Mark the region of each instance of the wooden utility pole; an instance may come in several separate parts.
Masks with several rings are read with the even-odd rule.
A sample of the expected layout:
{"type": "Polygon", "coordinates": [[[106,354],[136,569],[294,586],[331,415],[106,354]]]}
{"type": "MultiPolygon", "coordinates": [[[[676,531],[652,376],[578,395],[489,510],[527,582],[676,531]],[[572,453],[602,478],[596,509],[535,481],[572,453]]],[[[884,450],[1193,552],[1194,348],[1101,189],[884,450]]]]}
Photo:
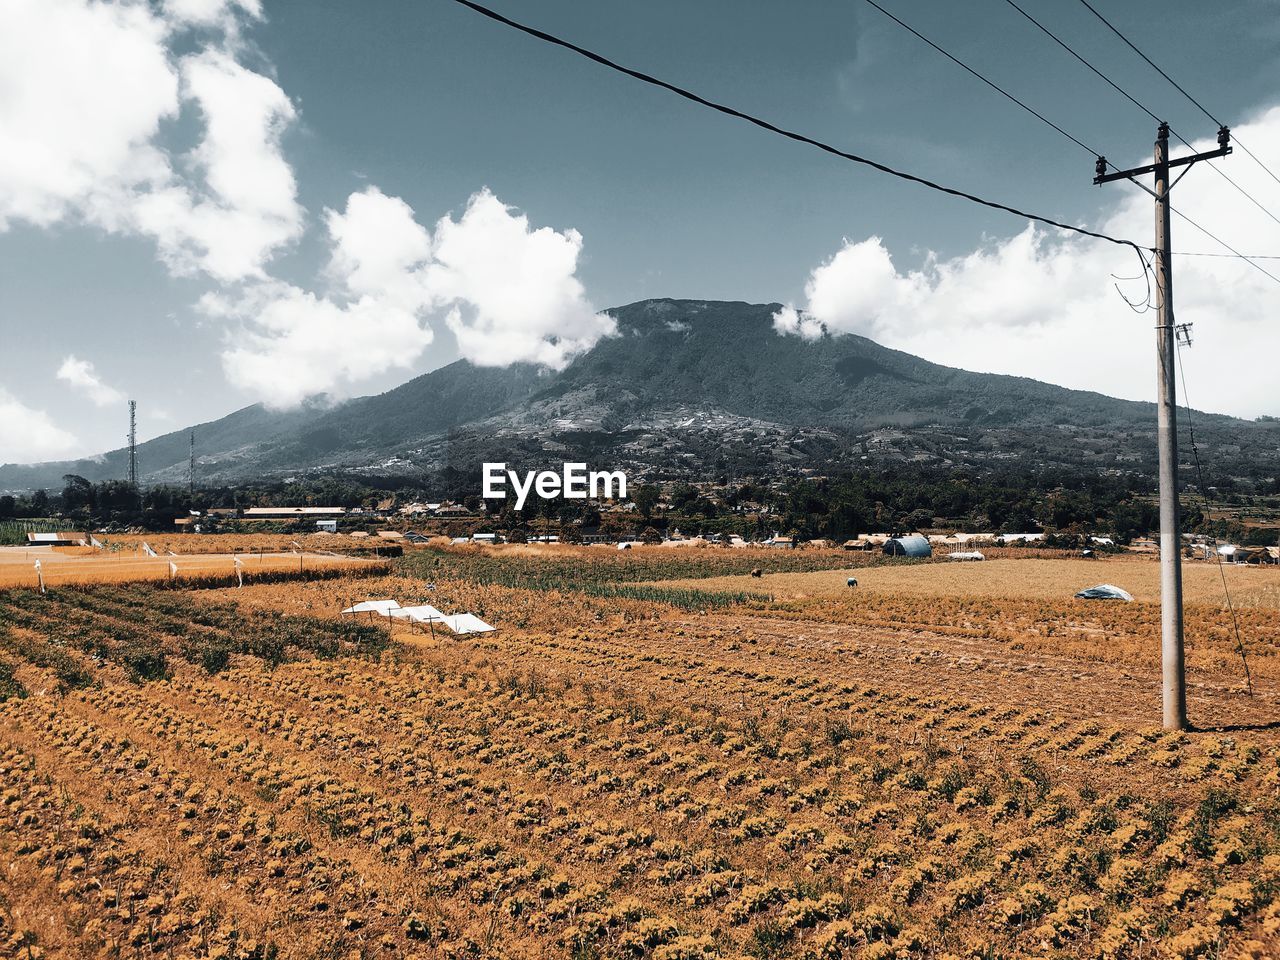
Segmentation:
{"type": "Polygon", "coordinates": [[[1170,181],[1170,168],[1230,154],[1228,127],[1218,129],[1218,150],[1170,160],[1168,153],[1169,124],[1159,124],[1153,165],[1107,174],[1105,157],[1097,160],[1095,184],[1128,178],[1155,198],[1155,236],[1154,263],[1157,315],[1157,418],[1161,585],[1161,640],[1163,728],[1170,730],[1188,729],[1186,704],[1180,522],[1177,473],[1178,463],[1176,386],[1175,366],[1177,362],[1171,250],[1171,228],[1169,194],[1177,181],[1170,181]],[[1154,174],[1154,190],[1145,186],[1133,177],[1147,173],[1154,174]]]}
{"type": "Polygon", "coordinates": [[[1172,267],[1170,250],[1171,218],[1169,201],[1168,128],[1162,123],[1155,146],[1155,169],[1154,178],[1156,198],[1154,267],[1157,293],[1157,348],[1159,496],[1162,640],[1161,646],[1163,721],[1164,729],[1183,730],[1188,727],[1185,688],[1183,601],[1181,561],[1180,514],[1177,474],[1178,458],[1176,389],[1176,346],[1174,324],[1172,267]]]}

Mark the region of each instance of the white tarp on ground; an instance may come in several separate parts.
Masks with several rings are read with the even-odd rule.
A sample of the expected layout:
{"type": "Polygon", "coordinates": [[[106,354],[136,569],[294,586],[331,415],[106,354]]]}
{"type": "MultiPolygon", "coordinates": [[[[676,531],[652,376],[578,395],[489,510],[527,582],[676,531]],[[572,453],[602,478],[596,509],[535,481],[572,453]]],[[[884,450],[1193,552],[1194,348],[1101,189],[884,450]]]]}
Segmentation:
{"type": "Polygon", "coordinates": [[[400,604],[395,600],[371,600],[358,603],[342,611],[343,614],[347,614],[367,612],[375,612],[385,616],[389,613],[400,608],[400,604]]]}
{"type": "Polygon", "coordinates": [[[446,622],[446,616],[434,607],[425,604],[407,607],[399,607],[389,611],[391,617],[408,620],[412,622],[446,622]]]}
{"type": "Polygon", "coordinates": [[[392,618],[407,620],[412,623],[440,623],[446,625],[454,634],[465,634],[495,632],[497,628],[486,623],[473,614],[469,613],[446,615],[433,606],[424,604],[402,608],[396,600],[371,600],[358,603],[342,611],[342,614],[373,613],[392,618]]]}
{"type": "Polygon", "coordinates": [[[471,613],[465,613],[452,616],[443,617],[443,622],[456,634],[465,634],[494,632],[497,628],[486,623],[471,613]]]}
{"type": "Polygon", "coordinates": [[[1133,602],[1133,596],[1121,588],[1108,584],[1101,584],[1082,590],[1075,594],[1075,598],[1105,600],[1122,600],[1126,602],[1133,602]]]}
{"type": "Polygon", "coordinates": [[[979,551],[972,551],[970,552],[954,552],[947,555],[950,560],[965,561],[981,561],[985,560],[984,554],[979,551]]]}

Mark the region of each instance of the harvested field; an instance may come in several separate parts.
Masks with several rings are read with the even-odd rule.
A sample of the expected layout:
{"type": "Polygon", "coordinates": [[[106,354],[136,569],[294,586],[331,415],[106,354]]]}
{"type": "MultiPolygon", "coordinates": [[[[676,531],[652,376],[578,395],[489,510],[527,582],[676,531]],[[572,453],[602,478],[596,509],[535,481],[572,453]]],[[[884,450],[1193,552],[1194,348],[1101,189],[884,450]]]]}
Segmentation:
{"type": "MultiPolygon", "coordinates": [[[[1040,598],[916,595],[909,610],[884,591],[686,610],[663,592],[605,595],[597,589],[635,571],[612,560],[574,589],[573,574],[596,553],[568,550],[557,565],[524,553],[498,567],[460,567],[450,551],[424,551],[399,562],[399,575],[189,591],[135,585],[0,595],[0,895],[0,930],[12,955],[36,946],[47,956],[422,957],[834,958],[1276,956],[1280,946],[1280,673],[1261,668],[1254,697],[1244,697],[1229,664],[1193,663],[1191,712],[1206,732],[1159,732],[1156,673],[1150,664],[1079,656],[1080,637],[1035,629],[1055,623],[1092,631],[1095,648],[1146,641],[1112,606],[1059,608],[1040,598]],[[474,639],[336,616],[342,602],[366,595],[481,613],[502,631],[474,639]]],[[[690,580],[685,556],[642,561],[654,580],[690,580]]],[[[1274,648],[1280,610],[1255,607],[1253,642],[1274,648]]],[[[861,577],[925,567],[859,569],[861,577]]],[[[1047,561],[1023,561],[1028,578],[1047,561]]]]}
{"type": "MultiPolygon", "coordinates": [[[[662,581],[659,586],[716,590],[754,589],[782,597],[830,596],[848,593],[847,576],[857,576],[858,588],[899,595],[931,597],[979,597],[1056,600],[1070,599],[1079,590],[1105,581],[1126,589],[1139,601],[1159,602],[1159,565],[1151,558],[1119,556],[1102,559],[1060,559],[1028,560],[994,559],[978,562],[935,561],[901,562],[804,573],[767,573],[761,578],[730,576],[662,581]]],[[[1224,565],[1221,573],[1216,562],[1188,561],[1183,564],[1184,602],[1202,604],[1223,604],[1222,576],[1224,572],[1237,606],[1257,606],[1280,609],[1280,566],[1224,565]]]]}
{"type": "Polygon", "coordinates": [[[182,534],[104,535],[98,538],[107,551],[143,553],[143,543],[148,544],[159,553],[170,551],[180,555],[194,555],[216,553],[288,553],[301,546],[309,552],[322,553],[330,552],[347,553],[358,550],[372,554],[375,549],[384,549],[400,542],[385,540],[374,535],[355,537],[349,535],[312,532],[302,534],[256,533],[224,534],[182,534]]]}
{"type": "Polygon", "coordinates": [[[102,535],[97,537],[107,550],[141,553],[144,542],[161,554],[170,550],[179,554],[252,552],[282,553],[291,551],[293,544],[305,540],[308,547],[313,550],[319,549],[317,542],[326,543],[340,539],[329,535],[302,535],[267,533],[245,534],[154,534],[102,535]]]}
{"type": "Polygon", "coordinates": [[[90,548],[4,547],[0,549],[0,587],[34,587],[39,583],[34,565],[38,559],[46,586],[169,580],[193,582],[236,580],[236,559],[240,560],[242,574],[248,582],[256,578],[331,573],[360,568],[379,570],[387,568],[377,561],[322,553],[281,553],[205,554],[151,557],[143,553],[124,553],[94,550],[90,548]],[[176,575],[170,569],[171,563],[177,567],[176,575]]]}

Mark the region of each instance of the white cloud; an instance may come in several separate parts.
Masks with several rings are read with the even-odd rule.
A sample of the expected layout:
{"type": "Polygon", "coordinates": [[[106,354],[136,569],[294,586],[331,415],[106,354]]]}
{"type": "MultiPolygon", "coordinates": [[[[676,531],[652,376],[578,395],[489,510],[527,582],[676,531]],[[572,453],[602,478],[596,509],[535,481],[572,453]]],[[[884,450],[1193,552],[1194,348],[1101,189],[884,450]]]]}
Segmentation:
{"type": "Polygon", "coordinates": [[[464,357],[480,365],[504,365],[522,360],[557,367],[615,329],[613,319],[594,312],[574,274],[582,240],[576,231],[531,230],[527,221],[485,190],[473,196],[461,219],[442,218],[433,236],[417,222],[408,203],[370,187],[349,197],[345,210],[324,212],[332,249],[327,275],[332,289],[326,296],[274,281],[249,285],[239,296],[208,296],[201,302],[206,314],[239,323],[240,329],[222,359],[228,380],[279,407],[290,406],[318,393],[345,393],[351,385],[389,370],[410,368],[434,339],[430,319],[442,311],[464,357]]]}
{"type": "MultiPolygon", "coordinates": [[[[1119,297],[1112,274],[1131,277],[1139,272],[1136,254],[1118,246],[1029,225],[1011,238],[986,243],[966,255],[943,260],[930,253],[916,269],[899,269],[878,237],[846,243],[828,260],[810,271],[803,312],[787,306],[774,315],[777,333],[814,339],[824,334],[856,333],[943,364],[974,370],[1015,374],[1134,399],[1154,399],[1152,364],[1154,313],[1134,314],[1119,297]]],[[[1243,262],[1231,259],[1175,257],[1175,321],[1195,323],[1195,346],[1184,356],[1194,406],[1244,416],[1280,413],[1280,394],[1275,390],[1274,357],[1280,354],[1280,326],[1273,321],[1280,306],[1280,286],[1243,262]]],[[[1174,191],[1174,205],[1246,253],[1280,252],[1280,228],[1212,171],[1199,165],[1174,191]]],[[[1101,232],[1149,244],[1153,218],[1150,197],[1130,187],[1115,199],[1115,213],[1101,225],[1101,232]]],[[[1280,154],[1280,107],[1236,130],[1260,157],[1280,154]]],[[[1221,162],[1235,180],[1256,197],[1274,198],[1276,185],[1258,166],[1239,153],[1221,162]]],[[[1220,251],[1188,224],[1174,217],[1175,250],[1220,251]]],[[[1120,282],[1130,300],[1144,297],[1146,286],[1141,280],[1120,282]]],[[[1213,144],[1202,141],[1196,150],[1212,149],[1213,144]]]]}
{"type": "MultiPolygon", "coordinates": [[[[441,318],[456,337],[462,356],[482,366],[534,361],[557,369],[615,329],[612,319],[593,310],[575,273],[583,239],[575,230],[533,229],[527,218],[484,190],[474,195],[460,219],[441,218],[433,235],[416,220],[409,205],[372,187],[349,197],[345,211],[324,214],[331,245],[327,290],[313,292],[279,280],[268,271],[272,257],[302,235],[306,219],[282,142],[297,114],[292,102],[275,80],[241,63],[240,29],[263,14],[260,0],[0,0],[0,216],[0,231],[19,221],[45,227],[61,222],[85,223],[113,233],[150,237],[171,274],[203,274],[221,285],[200,300],[204,313],[227,320],[236,330],[222,358],[228,380],[279,407],[294,404],[315,393],[342,392],[363,379],[412,365],[433,340],[430,318],[441,318]],[[196,148],[182,155],[171,144],[188,120],[197,132],[196,148]]],[[[113,396],[85,364],[70,358],[63,378],[95,399],[113,396]]]]}
{"type": "Polygon", "coordinates": [[[285,92],[271,79],[245,68],[223,51],[207,51],[181,60],[184,97],[199,110],[204,122],[204,136],[189,158],[191,170],[202,173],[203,190],[198,185],[176,182],[140,195],[133,202],[134,220],[141,231],[156,238],[161,256],[176,274],[190,274],[201,270],[224,282],[265,275],[263,268],[274,252],[300,235],[304,219],[296,197],[295,177],[281,150],[281,137],[296,114],[285,92]]]}
{"type": "Polygon", "coordinates": [[[235,23],[234,18],[238,12],[256,19],[262,16],[261,0],[163,0],[162,7],[165,18],[176,24],[203,27],[221,26],[227,27],[235,23]]]}
{"type": "MultiPolygon", "coordinates": [[[[281,406],[394,369],[407,369],[432,342],[431,319],[442,318],[468,359],[488,366],[528,360],[557,368],[615,330],[612,319],[593,310],[575,273],[583,240],[575,230],[537,228],[486,190],[474,195],[460,219],[441,218],[432,236],[403,201],[372,189],[351,195],[344,212],[324,214],[332,245],[327,292],[310,292],[270,277],[271,258],[302,235],[306,219],[281,141],[297,117],[294,105],[275,80],[242,64],[239,29],[263,16],[262,0],[0,0],[0,232],[19,222],[44,227],[67,221],[154,239],[159,255],[173,273],[205,273],[228,288],[201,301],[208,312],[239,324],[242,331],[223,356],[229,379],[281,406]],[[171,145],[176,126],[187,119],[195,125],[198,146],[183,156],[171,145]]],[[[1126,396],[1150,398],[1151,316],[1131,314],[1113,290],[1110,273],[1132,274],[1135,259],[1111,245],[1029,228],[953,259],[929,256],[913,269],[899,269],[877,237],[846,244],[808,277],[804,310],[786,307],[774,316],[777,333],[810,338],[855,331],[947,364],[1027,375],[1126,396]]],[[[1277,411],[1271,360],[1280,348],[1277,285],[1238,260],[1178,259],[1177,319],[1197,321],[1196,346],[1186,358],[1199,405],[1245,414],[1277,411]]],[[[1178,206],[1240,247],[1265,252],[1280,250],[1280,230],[1208,169],[1198,166],[1174,193],[1178,206]]],[[[1125,184],[1108,186],[1117,213],[1100,226],[1106,232],[1143,239],[1150,235],[1150,199],[1125,184]]],[[[1280,155],[1279,107],[1237,128],[1259,156],[1280,155]]],[[[1277,186],[1241,152],[1221,163],[1231,176],[1274,208],[1277,186]]],[[[1175,218],[1179,249],[1213,250],[1215,245],[1175,218]]]]}
{"type": "Polygon", "coordinates": [[[84,213],[95,195],[126,192],[168,175],[168,161],[152,144],[162,121],[176,115],[179,106],[178,78],[165,49],[167,26],[141,4],[86,3],[81,0],[8,0],[0,6],[0,165],[0,230],[16,219],[43,227],[76,213],[84,213]]]}
{"type": "Polygon", "coordinates": [[[205,272],[222,281],[261,276],[267,260],[301,233],[302,213],[296,203],[294,178],[280,151],[280,138],[294,117],[294,107],[274,81],[237,63],[237,16],[260,16],[258,0],[175,0],[157,10],[137,0],[10,0],[0,5],[0,177],[0,231],[19,221],[43,227],[66,220],[86,222],[111,232],[153,237],[163,260],[177,273],[205,272]],[[176,156],[166,143],[171,127],[185,112],[200,119],[202,140],[190,156],[176,156]],[[202,52],[178,58],[173,50],[189,28],[219,26],[202,52]]]}
{"type": "Polygon", "coordinates": [[[379,295],[389,297],[417,310],[427,297],[418,271],[431,258],[431,236],[415,219],[413,209],[400,198],[386,196],[374,186],[350,195],[345,212],[326,211],[325,220],[334,246],[329,275],[352,295],[379,295]]]}
{"type": "Polygon", "coordinates": [[[96,372],[93,363],[68,355],[57,371],[56,376],[70,385],[72,389],[85,395],[97,406],[107,406],[123,403],[126,398],[121,391],[103,382],[96,372]]]}
{"type": "Polygon", "coordinates": [[[69,454],[76,449],[78,441],[74,435],[56,425],[46,412],[30,408],[0,386],[0,463],[27,463],[54,459],[69,454]]]}
{"type": "Polygon", "coordinates": [[[827,332],[822,322],[797,310],[792,304],[787,304],[773,314],[773,329],[780,335],[797,335],[806,340],[817,340],[827,332]]]}
{"type": "Polygon", "coordinates": [[[430,252],[430,239],[405,202],[372,188],[350,195],[345,212],[326,211],[325,218],[333,247],[328,273],[335,288],[331,296],[320,296],[290,284],[271,282],[251,285],[237,298],[207,296],[202,303],[206,313],[239,322],[242,328],[222,355],[227,379],[277,407],[289,407],[319,393],[342,392],[352,383],[395,369],[408,369],[432,341],[433,331],[420,317],[428,301],[418,273],[430,252]]]}
{"type": "Polygon", "coordinates": [[[252,325],[222,356],[227,379],[277,407],[292,407],[312,395],[342,391],[343,386],[394,369],[408,369],[433,339],[433,333],[413,311],[372,295],[350,302],[335,301],[285,284],[273,284],[254,289],[247,298],[236,304],[232,314],[252,325]]]}
{"type": "Polygon", "coordinates": [[[527,217],[514,212],[486,189],[473,196],[460,220],[443,217],[436,227],[434,260],[425,270],[425,281],[434,304],[451,306],[445,322],[455,335],[462,355],[478,365],[499,366],[525,360],[560,370],[574,356],[617,331],[613,318],[593,310],[575,273],[583,237],[573,228],[562,233],[545,227],[531,231],[527,217]]]}

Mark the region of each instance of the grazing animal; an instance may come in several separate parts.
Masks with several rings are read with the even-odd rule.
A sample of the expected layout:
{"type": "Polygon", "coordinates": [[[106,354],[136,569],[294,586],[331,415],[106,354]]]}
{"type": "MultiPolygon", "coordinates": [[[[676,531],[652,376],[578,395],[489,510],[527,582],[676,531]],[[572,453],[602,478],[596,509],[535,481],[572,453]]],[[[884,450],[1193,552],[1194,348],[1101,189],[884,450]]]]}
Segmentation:
{"type": "Polygon", "coordinates": [[[852,588],[853,587],[857,587],[858,583],[857,579],[853,577],[849,577],[847,580],[847,586],[852,588]]]}
{"type": "Polygon", "coordinates": [[[762,570],[759,568],[755,568],[750,571],[750,576],[754,578],[762,578],[762,570]]]}

